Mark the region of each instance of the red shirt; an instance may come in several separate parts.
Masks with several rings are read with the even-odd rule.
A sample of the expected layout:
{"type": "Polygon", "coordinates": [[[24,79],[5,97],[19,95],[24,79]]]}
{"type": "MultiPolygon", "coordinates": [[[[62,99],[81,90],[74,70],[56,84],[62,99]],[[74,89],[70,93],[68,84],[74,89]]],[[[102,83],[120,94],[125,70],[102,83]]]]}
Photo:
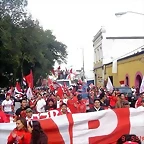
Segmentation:
{"type": "Polygon", "coordinates": [[[0,123],[5,123],[9,122],[9,121],[6,115],[3,111],[0,110],[0,123]]]}
{"type": "Polygon", "coordinates": [[[140,105],[141,107],[141,102],[142,98],[140,97],[139,97],[135,104],[135,108],[139,107],[140,105]]]}
{"type": "Polygon", "coordinates": [[[82,101],[77,101],[77,113],[85,113],[86,111],[86,101],[84,100],[80,100],[82,101]]]}
{"type": "Polygon", "coordinates": [[[7,144],[11,144],[15,143],[22,144],[30,144],[31,140],[31,133],[29,132],[24,131],[26,130],[18,130],[15,128],[10,134],[8,138],[8,140],[7,144]],[[13,138],[12,134],[15,133],[17,135],[16,138],[13,138]]]}
{"type": "Polygon", "coordinates": [[[72,114],[73,113],[77,113],[77,108],[75,106],[77,102],[77,98],[76,97],[72,97],[74,98],[68,100],[67,102],[67,106],[68,106],[72,114]]]}
{"type": "Polygon", "coordinates": [[[115,106],[117,101],[117,97],[115,96],[109,96],[110,104],[110,106],[115,106]]]}

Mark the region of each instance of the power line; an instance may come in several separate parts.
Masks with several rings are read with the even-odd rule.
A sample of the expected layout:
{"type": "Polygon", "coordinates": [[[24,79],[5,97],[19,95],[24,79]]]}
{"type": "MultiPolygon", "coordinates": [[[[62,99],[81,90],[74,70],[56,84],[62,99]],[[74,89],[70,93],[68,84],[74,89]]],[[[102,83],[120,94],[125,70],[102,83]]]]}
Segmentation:
{"type": "Polygon", "coordinates": [[[143,45],[139,47],[123,55],[117,58],[113,59],[113,61],[116,60],[120,59],[132,53],[132,52],[136,52],[134,51],[144,48],[144,45],[143,45]]]}

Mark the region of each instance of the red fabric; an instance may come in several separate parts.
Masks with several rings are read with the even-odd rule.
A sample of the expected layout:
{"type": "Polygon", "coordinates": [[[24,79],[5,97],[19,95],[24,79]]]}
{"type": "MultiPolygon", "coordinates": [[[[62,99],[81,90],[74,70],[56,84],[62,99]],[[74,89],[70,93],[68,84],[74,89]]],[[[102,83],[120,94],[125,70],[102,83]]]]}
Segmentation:
{"type": "Polygon", "coordinates": [[[33,88],[33,75],[32,70],[30,70],[30,74],[29,74],[26,76],[25,77],[27,83],[30,88],[33,88]]]}
{"type": "Polygon", "coordinates": [[[21,87],[19,82],[16,82],[16,88],[20,93],[21,91],[21,87]]]}
{"type": "Polygon", "coordinates": [[[4,112],[0,110],[0,123],[8,123],[9,121],[9,116],[8,118],[4,112]]]}
{"type": "MultiPolygon", "coordinates": [[[[64,115],[61,110],[60,108],[59,111],[58,116],[63,115],[64,115]]],[[[66,114],[70,114],[71,113],[67,111],[66,114]]]]}
{"type": "Polygon", "coordinates": [[[110,104],[110,106],[115,106],[117,101],[117,97],[115,96],[109,96],[110,104]]]}
{"type": "Polygon", "coordinates": [[[62,87],[59,87],[57,92],[56,95],[60,97],[61,100],[63,97],[63,92],[62,87]]]}
{"type": "Polygon", "coordinates": [[[23,130],[20,130],[14,129],[10,134],[8,138],[8,140],[7,144],[12,144],[16,142],[19,144],[30,144],[31,138],[31,133],[27,132],[23,130]],[[18,136],[15,138],[13,138],[12,135],[14,133],[18,136]]]}
{"type": "MultiPolygon", "coordinates": [[[[63,144],[67,142],[65,141],[69,141],[64,139],[70,138],[71,144],[75,144],[76,140],[73,139],[84,139],[82,138],[85,137],[86,134],[87,139],[87,143],[92,144],[116,144],[116,142],[124,133],[129,134],[131,125],[130,120],[130,113],[129,109],[126,108],[122,109],[118,109],[112,110],[110,111],[106,111],[105,110],[106,114],[102,114],[102,116],[103,117],[99,116],[99,120],[96,116],[94,120],[94,116],[90,117],[86,117],[87,114],[83,114],[85,118],[83,121],[83,117],[82,115],[82,119],[78,116],[69,114],[58,117],[55,118],[55,120],[51,119],[48,119],[40,120],[41,125],[48,137],[48,144],[63,144]],[[110,131],[107,133],[104,132],[101,136],[98,131],[99,130],[102,129],[104,130],[105,129],[105,125],[101,125],[100,123],[102,117],[103,118],[105,122],[114,121],[115,125],[111,130],[111,124],[109,127],[110,131]],[[89,129],[85,131],[85,135],[83,135],[81,130],[83,127],[83,125],[85,129],[87,128],[89,129]],[[73,138],[73,134],[77,134],[75,133],[79,133],[79,136],[74,138],[73,138]],[[112,117],[111,115],[111,111],[113,111],[114,112],[112,117]],[[91,131],[91,135],[93,136],[88,135],[89,131],[91,131]],[[96,133],[94,132],[92,134],[92,131],[97,131],[96,133]],[[60,122],[60,120],[63,120],[63,122],[60,122]],[[113,117],[114,116],[115,117],[113,121],[113,117]],[[109,116],[107,115],[109,112],[109,116]],[[64,124],[65,122],[65,125],[62,124],[64,124]]],[[[93,115],[95,113],[94,111],[93,115]]]]}
{"type": "Polygon", "coordinates": [[[72,74],[72,69],[70,69],[70,73],[72,74]]]}
{"type": "Polygon", "coordinates": [[[84,100],[80,100],[82,101],[77,101],[77,113],[85,113],[86,111],[86,101],[84,100]]]}
{"type": "Polygon", "coordinates": [[[143,98],[139,97],[135,104],[136,109],[137,107],[141,106],[141,101],[142,99],[143,98]]]}
{"type": "Polygon", "coordinates": [[[77,102],[77,97],[76,96],[74,97],[73,98],[68,100],[67,102],[67,106],[68,106],[72,114],[73,113],[77,113],[77,108],[75,106],[77,102]]]}

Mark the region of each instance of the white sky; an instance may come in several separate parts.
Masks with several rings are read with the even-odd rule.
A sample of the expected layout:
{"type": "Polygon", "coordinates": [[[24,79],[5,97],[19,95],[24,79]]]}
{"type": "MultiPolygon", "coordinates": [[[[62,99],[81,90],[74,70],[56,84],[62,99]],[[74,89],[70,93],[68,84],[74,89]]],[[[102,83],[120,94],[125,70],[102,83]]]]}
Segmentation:
{"type": "MultiPolygon", "coordinates": [[[[73,66],[75,70],[76,69],[80,69],[82,66],[82,52],[81,48],[84,48],[85,60],[85,66],[86,70],[93,70],[93,64],[94,60],[93,55],[93,42],[92,44],[93,37],[98,31],[102,27],[100,26],[105,26],[108,36],[144,36],[144,16],[137,15],[133,14],[128,14],[119,18],[115,16],[115,12],[132,11],[144,13],[144,0],[28,0],[29,3],[28,8],[31,13],[32,13],[33,17],[39,20],[41,25],[46,29],[51,29],[56,36],[58,40],[64,42],[68,47],[68,60],[67,67],[73,66]]],[[[111,57],[116,54],[112,52],[111,57]]],[[[65,65],[62,66],[65,67],[65,65]]]]}

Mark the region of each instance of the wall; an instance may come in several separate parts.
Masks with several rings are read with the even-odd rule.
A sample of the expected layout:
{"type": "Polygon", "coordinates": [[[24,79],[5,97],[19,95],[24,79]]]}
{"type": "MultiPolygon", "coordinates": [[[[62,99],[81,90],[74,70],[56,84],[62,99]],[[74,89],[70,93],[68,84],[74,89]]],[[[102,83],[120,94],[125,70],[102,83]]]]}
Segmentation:
{"type": "Polygon", "coordinates": [[[106,79],[109,76],[113,76],[113,82],[114,86],[120,86],[119,80],[120,81],[124,80],[126,83],[126,75],[129,79],[129,85],[130,87],[135,86],[137,86],[136,80],[136,76],[138,73],[141,77],[142,78],[144,74],[144,59],[143,61],[144,54],[140,54],[142,55],[135,56],[124,60],[118,61],[118,69],[117,74],[112,74],[112,64],[110,64],[106,65],[105,76],[106,79]]]}
{"type": "Polygon", "coordinates": [[[103,71],[102,67],[100,67],[95,70],[96,76],[96,84],[95,82],[96,86],[101,87],[99,86],[103,86],[104,82],[103,77],[103,71]]]}

